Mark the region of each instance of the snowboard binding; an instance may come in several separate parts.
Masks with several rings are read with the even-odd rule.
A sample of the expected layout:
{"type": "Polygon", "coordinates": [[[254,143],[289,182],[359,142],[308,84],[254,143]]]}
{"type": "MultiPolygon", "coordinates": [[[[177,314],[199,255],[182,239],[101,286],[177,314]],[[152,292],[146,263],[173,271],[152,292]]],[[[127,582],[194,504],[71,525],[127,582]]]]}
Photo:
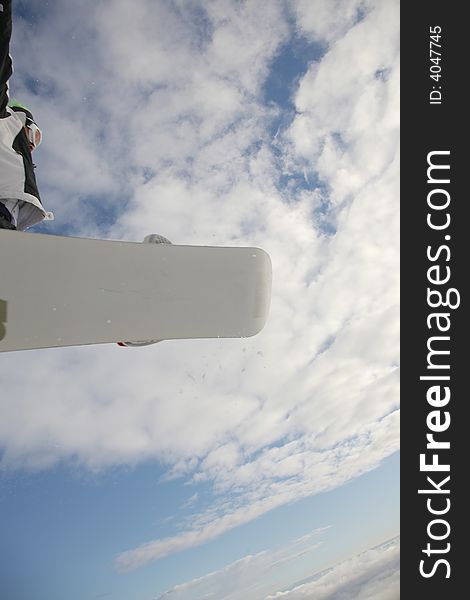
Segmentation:
{"type": "MultiPolygon", "coordinates": [[[[145,341],[135,341],[117,342],[117,345],[121,347],[142,347],[155,344],[164,340],[149,340],[145,341]]],[[[158,234],[150,234],[144,237],[143,243],[160,244],[171,244],[173,243],[166,238],[158,234]]]]}

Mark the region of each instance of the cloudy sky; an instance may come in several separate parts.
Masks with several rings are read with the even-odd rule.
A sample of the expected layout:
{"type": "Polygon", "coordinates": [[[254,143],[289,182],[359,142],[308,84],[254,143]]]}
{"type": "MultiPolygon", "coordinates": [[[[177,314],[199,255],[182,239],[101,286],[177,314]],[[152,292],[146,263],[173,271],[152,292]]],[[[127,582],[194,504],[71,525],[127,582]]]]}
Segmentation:
{"type": "Polygon", "coordinates": [[[257,600],[285,598],[392,600],[398,597],[398,556],[399,328],[398,323],[399,5],[392,0],[135,0],[84,0],[80,2],[15,0],[12,53],[15,68],[9,95],[30,107],[44,132],[44,141],[34,156],[44,206],[55,213],[55,221],[32,228],[36,232],[139,241],[149,233],[159,233],[180,244],[260,246],[270,254],[273,265],[273,292],[269,322],[258,336],[241,340],[171,341],[140,349],[123,349],[113,345],[0,354],[0,555],[0,591],[11,600],[158,600],[257,600]]]}

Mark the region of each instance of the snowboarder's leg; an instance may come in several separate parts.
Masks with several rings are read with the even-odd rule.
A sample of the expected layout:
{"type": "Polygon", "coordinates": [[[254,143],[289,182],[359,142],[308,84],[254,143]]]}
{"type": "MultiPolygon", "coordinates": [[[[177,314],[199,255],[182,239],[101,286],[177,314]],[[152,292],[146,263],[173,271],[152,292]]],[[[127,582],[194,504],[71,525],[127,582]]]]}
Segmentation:
{"type": "Polygon", "coordinates": [[[12,62],[9,53],[10,42],[12,31],[11,0],[0,0],[0,118],[5,118],[7,115],[6,108],[8,101],[8,81],[12,73],[12,62]]]}
{"type": "MultiPolygon", "coordinates": [[[[6,110],[8,99],[8,81],[12,73],[12,62],[9,53],[12,30],[12,19],[11,0],[0,0],[0,118],[5,118],[9,116],[6,110]]],[[[16,229],[15,223],[15,219],[9,209],[11,205],[10,200],[0,198],[0,229],[16,229]]]]}

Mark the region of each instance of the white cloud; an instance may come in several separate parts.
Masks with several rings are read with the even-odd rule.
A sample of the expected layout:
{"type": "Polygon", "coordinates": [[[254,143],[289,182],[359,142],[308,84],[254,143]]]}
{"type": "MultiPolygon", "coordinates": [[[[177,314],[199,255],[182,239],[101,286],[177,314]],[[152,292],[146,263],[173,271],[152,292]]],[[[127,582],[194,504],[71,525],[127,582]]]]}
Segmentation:
{"type": "Polygon", "coordinates": [[[262,597],[276,586],[284,577],[280,568],[286,569],[301,558],[314,552],[322,547],[322,534],[327,528],[314,531],[280,548],[260,552],[254,555],[248,555],[234,562],[219,570],[188,582],[178,585],[159,596],[156,600],[194,600],[202,598],[209,600],[245,600],[262,597]]]}
{"type": "Polygon", "coordinates": [[[400,597],[399,558],[399,537],[349,559],[337,565],[316,577],[314,581],[300,585],[291,590],[279,592],[275,594],[267,596],[265,600],[302,600],[306,599],[325,600],[396,600],[400,597]]]}
{"type": "Polygon", "coordinates": [[[266,600],[297,600],[304,599],[327,600],[396,600],[399,596],[399,555],[400,547],[399,536],[330,567],[308,575],[300,582],[295,583],[295,573],[304,573],[306,567],[316,561],[325,550],[323,536],[328,527],[310,533],[280,548],[263,551],[254,555],[248,555],[218,570],[196,579],[175,586],[154,600],[195,600],[203,598],[207,600],[252,600],[264,598],[266,600]]]}
{"type": "MultiPolygon", "coordinates": [[[[289,32],[281,3],[233,2],[184,3],[140,2],[128,19],[125,2],[110,0],[73,8],[60,6],[27,40],[16,70],[24,101],[34,106],[46,136],[37,158],[45,205],[55,211],[58,225],[70,224],[81,235],[138,239],[155,230],[177,243],[259,245],[271,253],[274,269],[272,308],[266,329],[253,339],[168,342],[136,351],[107,347],[2,354],[0,424],[3,468],[47,468],[61,461],[73,461],[95,470],[152,459],[168,467],[169,475],[213,483],[214,498],[210,510],[200,509],[171,536],[124,552],[117,561],[124,568],[132,568],[209,540],[280,505],[337,486],[374,467],[398,448],[398,41],[398,3],[381,1],[374,4],[339,3],[333,30],[331,2],[316,2],[315,25],[302,1],[296,2],[297,29],[328,45],[320,63],[310,65],[295,94],[297,114],[287,131],[279,132],[274,143],[270,126],[274,108],[264,105],[260,92],[272,59],[289,32]],[[290,172],[321,180],[322,187],[316,190],[279,187],[279,175],[290,172]],[[28,68],[53,95],[33,96],[20,81],[28,68]],[[117,218],[113,224],[96,222],[97,203],[117,218]],[[334,236],[325,230],[325,221],[335,230],[334,236]]],[[[19,22],[14,35],[23,33],[19,22]]]]}
{"type": "Polygon", "coordinates": [[[376,3],[365,0],[318,0],[313,4],[308,0],[295,0],[294,4],[297,20],[298,28],[303,34],[312,38],[313,40],[331,44],[341,37],[362,17],[367,14],[376,3]]]}
{"type": "Polygon", "coordinates": [[[398,130],[399,108],[399,39],[398,12],[396,3],[381,1],[369,10],[366,17],[333,45],[320,63],[313,64],[301,82],[296,97],[296,107],[299,113],[292,125],[290,135],[293,145],[293,151],[298,160],[303,160],[327,182],[330,189],[330,200],[336,206],[340,206],[382,175],[384,169],[388,168],[396,155],[399,142],[398,130]]]}

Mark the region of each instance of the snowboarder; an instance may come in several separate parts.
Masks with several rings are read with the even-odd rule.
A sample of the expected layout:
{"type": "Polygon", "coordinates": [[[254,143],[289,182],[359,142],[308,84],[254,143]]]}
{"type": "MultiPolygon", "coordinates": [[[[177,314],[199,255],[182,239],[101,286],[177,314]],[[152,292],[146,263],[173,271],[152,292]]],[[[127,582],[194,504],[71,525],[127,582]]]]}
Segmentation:
{"type": "Polygon", "coordinates": [[[18,102],[9,102],[8,89],[8,81],[13,72],[9,49],[12,30],[12,15],[11,0],[0,0],[0,229],[24,230],[44,220],[54,219],[52,213],[46,212],[42,206],[34,172],[35,166],[32,160],[32,152],[41,142],[42,134],[30,110],[18,102]]]}

